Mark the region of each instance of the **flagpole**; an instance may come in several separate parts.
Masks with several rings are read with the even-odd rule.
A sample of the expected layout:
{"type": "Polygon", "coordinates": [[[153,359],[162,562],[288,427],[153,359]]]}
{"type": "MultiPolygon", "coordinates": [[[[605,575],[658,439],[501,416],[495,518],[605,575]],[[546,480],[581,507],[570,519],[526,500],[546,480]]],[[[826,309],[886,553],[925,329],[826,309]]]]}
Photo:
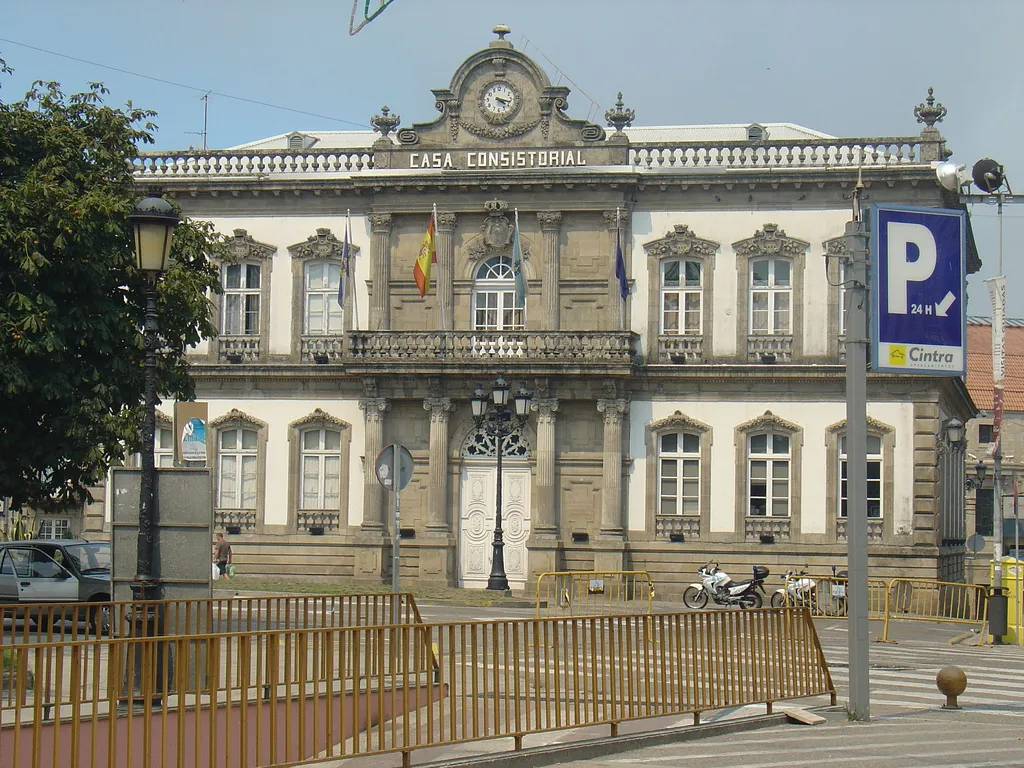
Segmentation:
{"type": "Polygon", "coordinates": [[[357,293],[354,275],[352,252],[353,247],[351,229],[351,211],[347,208],[346,215],[346,238],[349,244],[349,250],[346,258],[346,262],[345,266],[348,285],[347,290],[351,297],[353,314],[352,330],[356,330],[359,328],[358,313],[357,293]]]}
{"type": "MultiPolygon", "coordinates": [[[[620,329],[625,330],[625,299],[620,296],[619,306],[620,308],[620,329]]],[[[620,208],[616,207],[616,239],[617,247],[621,249],[620,234],[620,208]]]]}
{"type": "MultiPolygon", "coordinates": [[[[438,303],[439,321],[442,321],[445,316],[445,310],[447,303],[447,298],[441,290],[441,283],[436,273],[434,278],[438,289],[438,303]]],[[[431,257],[436,256],[437,250],[437,240],[439,231],[438,224],[438,216],[436,203],[432,203],[432,215],[434,227],[434,241],[433,243],[434,253],[431,257]]]]}

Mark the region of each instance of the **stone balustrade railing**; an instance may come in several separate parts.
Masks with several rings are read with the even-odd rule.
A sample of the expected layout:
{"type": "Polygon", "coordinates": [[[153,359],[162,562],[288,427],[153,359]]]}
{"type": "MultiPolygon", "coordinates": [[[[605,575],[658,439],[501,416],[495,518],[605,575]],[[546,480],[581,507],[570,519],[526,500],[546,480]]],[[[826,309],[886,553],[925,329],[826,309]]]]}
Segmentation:
{"type": "Polygon", "coordinates": [[[716,170],[774,168],[795,169],[828,168],[886,167],[923,164],[920,137],[892,137],[894,138],[860,139],[782,140],[762,143],[742,142],[682,142],[670,144],[650,143],[635,143],[630,146],[630,162],[632,166],[643,169],[673,169],[716,170]]]}
{"type": "Polygon", "coordinates": [[[338,149],[324,152],[279,150],[261,151],[225,151],[162,153],[153,152],[141,154],[134,162],[134,176],[140,179],[169,178],[247,177],[263,177],[287,175],[343,174],[366,171],[374,168],[372,150],[358,149],[352,150],[338,149]]]}
{"type": "Polygon", "coordinates": [[[361,360],[404,361],[432,361],[440,359],[469,361],[502,358],[519,361],[629,363],[636,357],[636,335],[630,332],[525,332],[434,331],[429,332],[389,331],[355,331],[350,334],[348,357],[361,360]]]}

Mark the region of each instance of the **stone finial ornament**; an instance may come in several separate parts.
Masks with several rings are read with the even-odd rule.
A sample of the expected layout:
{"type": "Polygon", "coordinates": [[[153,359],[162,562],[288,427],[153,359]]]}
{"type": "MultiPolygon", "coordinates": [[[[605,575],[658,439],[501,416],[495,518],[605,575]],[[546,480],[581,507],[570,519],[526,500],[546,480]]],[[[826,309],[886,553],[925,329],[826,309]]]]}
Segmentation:
{"type": "Polygon", "coordinates": [[[926,123],[926,128],[932,128],[936,122],[941,122],[948,112],[942,103],[936,103],[933,94],[933,87],[928,87],[928,95],[924,103],[919,104],[914,109],[914,113],[918,123],[926,123]]]}
{"type": "Polygon", "coordinates": [[[370,121],[374,131],[379,132],[384,139],[387,139],[390,133],[394,131],[400,123],[401,119],[399,115],[391,113],[388,106],[384,105],[381,109],[381,114],[373,116],[370,121]]]}
{"type": "Polygon", "coordinates": [[[615,128],[616,134],[622,134],[624,128],[630,126],[635,117],[634,110],[624,108],[623,97],[622,91],[617,93],[617,101],[614,108],[606,111],[605,116],[608,125],[615,128]]]}

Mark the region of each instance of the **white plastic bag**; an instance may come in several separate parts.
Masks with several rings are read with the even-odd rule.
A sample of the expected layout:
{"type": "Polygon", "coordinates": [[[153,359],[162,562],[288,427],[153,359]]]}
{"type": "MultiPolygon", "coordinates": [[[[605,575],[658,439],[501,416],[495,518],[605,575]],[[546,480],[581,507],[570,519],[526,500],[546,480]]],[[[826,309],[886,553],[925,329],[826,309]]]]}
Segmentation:
{"type": "Polygon", "coordinates": [[[218,566],[216,562],[212,562],[212,580],[216,581],[220,578],[220,574],[218,566]]]}

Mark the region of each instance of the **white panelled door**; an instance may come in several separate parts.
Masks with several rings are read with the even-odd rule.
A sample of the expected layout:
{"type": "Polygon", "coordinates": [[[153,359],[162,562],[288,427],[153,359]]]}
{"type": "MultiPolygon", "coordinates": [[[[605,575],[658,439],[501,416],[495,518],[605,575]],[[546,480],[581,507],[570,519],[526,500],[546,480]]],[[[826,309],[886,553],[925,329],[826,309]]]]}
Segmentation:
{"type": "MultiPolygon", "coordinates": [[[[491,570],[493,537],[495,522],[495,496],[497,472],[494,466],[482,466],[466,463],[462,471],[460,496],[461,502],[459,525],[459,587],[485,589],[491,570]]],[[[503,462],[503,490],[502,511],[505,570],[511,589],[524,589],[526,581],[527,555],[526,541],[530,530],[530,469],[525,464],[521,465],[513,459],[505,458],[503,462]]]]}

